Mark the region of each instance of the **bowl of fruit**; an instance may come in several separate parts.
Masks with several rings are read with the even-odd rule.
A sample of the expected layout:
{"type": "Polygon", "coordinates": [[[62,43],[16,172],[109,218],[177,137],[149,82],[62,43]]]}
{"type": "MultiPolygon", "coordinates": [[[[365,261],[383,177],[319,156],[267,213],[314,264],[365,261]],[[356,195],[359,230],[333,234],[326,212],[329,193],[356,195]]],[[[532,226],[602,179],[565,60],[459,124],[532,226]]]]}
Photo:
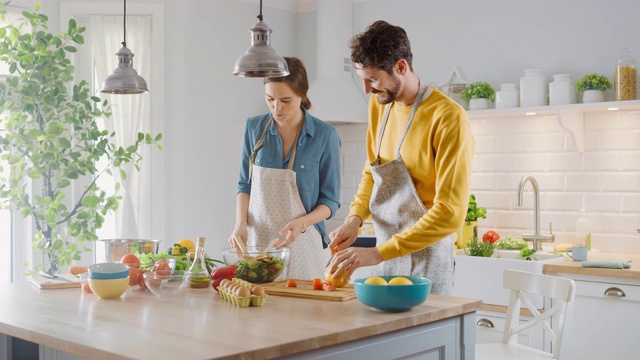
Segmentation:
{"type": "Polygon", "coordinates": [[[431,289],[431,280],[427,278],[414,276],[373,276],[366,278],[361,278],[354,281],[354,289],[357,299],[365,305],[370,307],[375,310],[390,312],[400,312],[407,311],[416,306],[421,304],[426,300],[431,289]]]}
{"type": "Polygon", "coordinates": [[[223,256],[224,262],[228,265],[236,265],[236,277],[243,280],[253,283],[267,283],[276,280],[285,270],[290,257],[290,249],[285,247],[268,249],[263,246],[248,246],[244,252],[237,248],[227,248],[223,250],[223,256]]]}

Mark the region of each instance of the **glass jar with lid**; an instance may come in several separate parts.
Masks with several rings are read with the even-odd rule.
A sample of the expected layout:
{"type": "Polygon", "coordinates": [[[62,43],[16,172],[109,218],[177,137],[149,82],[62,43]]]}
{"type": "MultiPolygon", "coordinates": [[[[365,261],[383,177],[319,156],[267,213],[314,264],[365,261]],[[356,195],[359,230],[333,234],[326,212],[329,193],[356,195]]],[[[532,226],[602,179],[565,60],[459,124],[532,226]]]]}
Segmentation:
{"type": "Polygon", "coordinates": [[[540,106],[547,105],[548,89],[545,78],[540,69],[526,69],[524,72],[524,76],[520,78],[520,107],[540,106]]]}
{"type": "Polygon", "coordinates": [[[514,108],[519,107],[519,92],[517,88],[516,84],[510,83],[500,84],[500,90],[496,92],[496,100],[495,105],[497,109],[502,108],[514,108]]]}
{"type": "Polygon", "coordinates": [[[554,105],[573,104],[577,102],[577,95],[574,83],[570,74],[555,74],[553,77],[553,81],[549,85],[549,104],[554,105]]]}
{"type": "Polygon", "coordinates": [[[614,79],[614,84],[615,100],[637,100],[637,74],[636,61],[631,55],[629,48],[622,48],[620,57],[617,60],[617,64],[614,79]]]}

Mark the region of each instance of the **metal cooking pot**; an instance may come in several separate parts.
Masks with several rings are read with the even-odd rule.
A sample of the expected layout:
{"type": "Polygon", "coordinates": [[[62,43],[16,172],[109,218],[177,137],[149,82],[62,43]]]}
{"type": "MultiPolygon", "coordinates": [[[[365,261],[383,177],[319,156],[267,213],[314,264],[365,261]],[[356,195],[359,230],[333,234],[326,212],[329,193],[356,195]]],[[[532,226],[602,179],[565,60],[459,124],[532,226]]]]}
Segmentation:
{"type": "Polygon", "coordinates": [[[99,241],[104,245],[105,255],[104,255],[107,262],[119,262],[123,255],[130,253],[158,253],[160,245],[160,240],[132,239],[100,239],[99,241]]]}

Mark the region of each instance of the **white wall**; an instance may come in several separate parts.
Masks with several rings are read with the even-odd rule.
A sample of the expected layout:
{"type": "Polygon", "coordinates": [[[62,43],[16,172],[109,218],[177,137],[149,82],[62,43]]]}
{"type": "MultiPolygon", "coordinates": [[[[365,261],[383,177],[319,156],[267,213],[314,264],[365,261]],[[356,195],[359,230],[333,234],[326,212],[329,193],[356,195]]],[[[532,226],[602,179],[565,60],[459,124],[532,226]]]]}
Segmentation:
{"type": "MultiPolygon", "coordinates": [[[[234,62],[249,46],[249,29],[257,19],[259,1],[205,0],[135,0],[165,4],[165,81],[166,89],[164,142],[166,181],[166,216],[164,248],[183,237],[207,236],[209,255],[219,256],[233,227],[235,202],[235,187],[243,124],[246,117],[266,111],[261,80],[238,78],[231,75],[234,62]]],[[[353,33],[362,31],[374,20],[383,19],[406,28],[412,42],[415,70],[428,83],[438,84],[446,82],[452,67],[457,66],[469,81],[485,80],[497,87],[500,83],[517,81],[525,68],[538,67],[549,79],[554,73],[569,72],[575,79],[589,72],[599,72],[611,76],[621,47],[631,47],[636,58],[640,59],[640,40],[637,29],[637,16],[640,12],[640,2],[631,0],[538,0],[534,1],[486,0],[425,1],[421,0],[366,0],[354,2],[353,33]]],[[[512,206],[502,195],[515,193],[516,184],[502,186],[500,171],[494,170],[502,152],[512,151],[509,147],[491,148],[490,143],[508,141],[509,134],[498,135],[496,123],[479,121],[472,124],[478,143],[477,164],[474,169],[473,191],[479,194],[480,204],[489,207],[490,219],[480,222],[483,229],[492,226],[517,231],[530,225],[530,218],[513,218],[514,224],[498,223],[496,218],[512,206]]],[[[279,54],[298,56],[306,63],[312,81],[316,75],[315,11],[297,11],[299,5],[310,1],[264,1],[263,20],[273,28],[272,45],[279,54]]],[[[582,160],[585,167],[597,172],[627,173],[629,188],[607,187],[609,177],[601,176],[603,187],[591,190],[595,199],[625,198],[627,202],[637,200],[640,189],[640,161],[625,170],[601,168],[594,163],[607,164],[606,156],[617,156],[607,151],[591,153],[597,149],[588,148],[582,160]]],[[[341,217],[345,212],[364,160],[364,125],[339,126],[344,152],[345,190],[341,217]]],[[[606,144],[614,144],[622,137],[632,144],[624,152],[638,160],[640,145],[638,126],[610,129],[605,121],[593,120],[589,137],[606,138],[606,144]]],[[[571,190],[572,182],[564,188],[555,187],[545,176],[540,176],[543,199],[543,230],[547,219],[550,199],[545,192],[553,190],[562,203],[562,191],[571,190]]],[[[613,237],[621,238],[623,228],[634,229],[640,225],[637,208],[631,209],[613,237]]],[[[58,3],[65,0],[45,0],[44,8],[55,23],[58,3]]],[[[511,125],[515,130],[526,121],[517,118],[511,125]]],[[[604,226],[611,218],[595,220],[595,226],[604,226]]],[[[520,168],[517,172],[534,171],[544,173],[548,170],[520,168]]],[[[33,4],[32,0],[17,0],[14,4],[33,4]]],[[[570,231],[571,220],[566,220],[563,231],[570,231]]],[[[566,175],[561,167],[553,171],[557,175],[566,175]]],[[[117,0],[89,0],[97,2],[121,2],[117,0]]],[[[548,153],[544,149],[537,149],[541,157],[548,153]]]]}

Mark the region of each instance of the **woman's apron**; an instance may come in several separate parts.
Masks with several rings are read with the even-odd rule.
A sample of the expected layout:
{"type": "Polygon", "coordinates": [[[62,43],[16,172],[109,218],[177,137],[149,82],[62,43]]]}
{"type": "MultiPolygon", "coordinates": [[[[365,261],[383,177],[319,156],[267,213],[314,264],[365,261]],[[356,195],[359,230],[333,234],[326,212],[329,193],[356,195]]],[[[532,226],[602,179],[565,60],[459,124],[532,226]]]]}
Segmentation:
{"type": "MultiPolygon", "coordinates": [[[[406,126],[397,147],[397,158],[384,164],[380,164],[380,149],[382,138],[392,104],[387,107],[377,141],[377,157],[371,164],[371,171],[374,181],[370,203],[370,209],[378,245],[415,224],[427,211],[419,197],[410,173],[402,159],[400,149],[424,94],[424,88],[420,85],[406,126]]],[[[407,275],[428,277],[432,282],[431,293],[450,295],[453,284],[453,236],[451,235],[434,244],[416,252],[380,263],[372,271],[372,275],[407,275]]]]}
{"type": "MultiPolygon", "coordinates": [[[[279,237],[278,233],[289,221],[303,216],[307,214],[302,203],[298,190],[296,180],[296,174],[293,170],[300,131],[299,129],[291,151],[288,169],[278,169],[262,167],[254,164],[256,154],[263,144],[263,140],[272,122],[271,118],[254,148],[250,160],[251,190],[248,213],[248,246],[267,246],[274,238],[279,237]]],[[[286,272],[276,280],[282,280],[288,278],[305,279],[322,278],[326,262],[330,255],[323,249],[321,236],[314,226],[309,226],[305,232],[298,235],[295,241],[289,244],[290,252],[290,257],[286,272]]]]}

